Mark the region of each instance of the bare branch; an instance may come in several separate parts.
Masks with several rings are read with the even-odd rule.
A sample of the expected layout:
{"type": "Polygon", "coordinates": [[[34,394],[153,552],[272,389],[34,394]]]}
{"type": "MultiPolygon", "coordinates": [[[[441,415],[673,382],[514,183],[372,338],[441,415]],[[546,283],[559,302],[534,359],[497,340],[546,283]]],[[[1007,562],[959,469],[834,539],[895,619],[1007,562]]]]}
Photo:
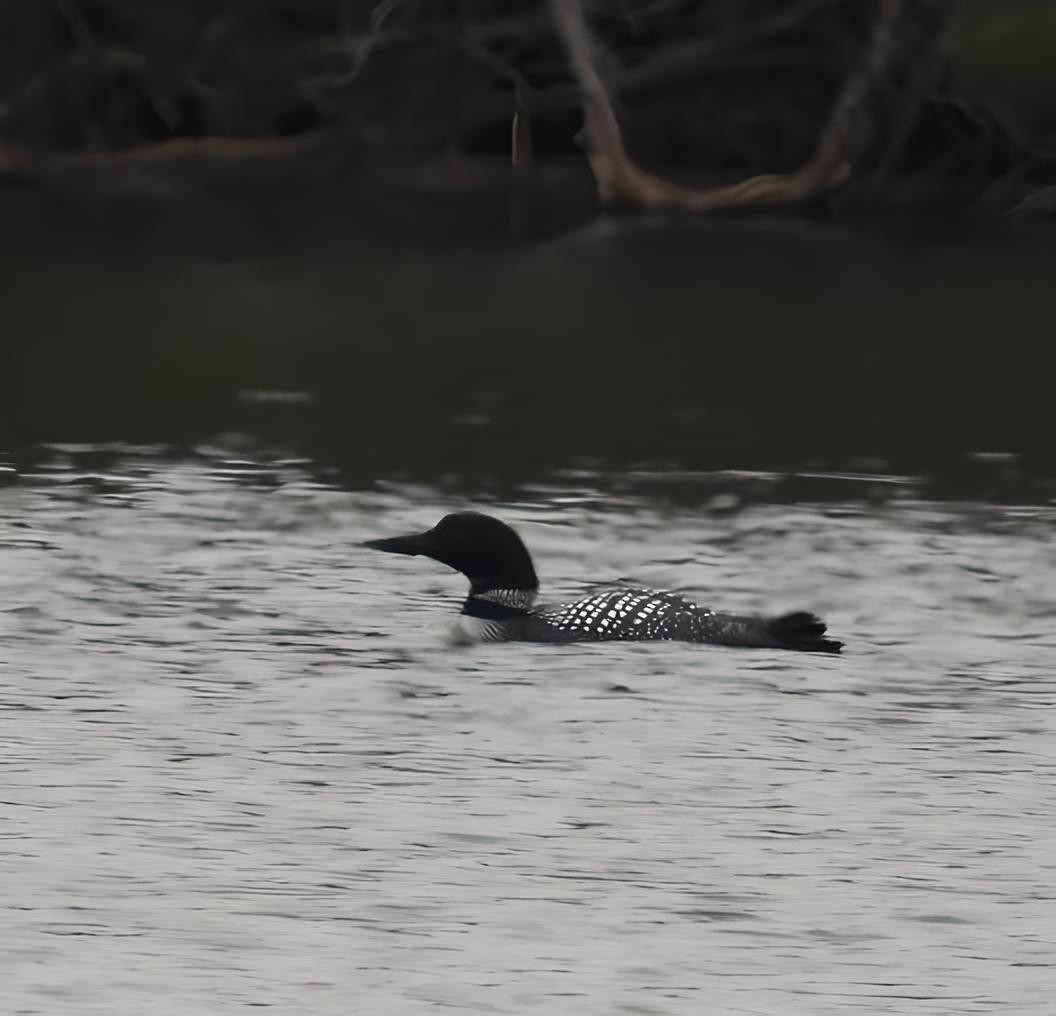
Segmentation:
{"type": "Polygon", "coordinates": [[[470,58],[486,67],[498,76],[511,83],[514,87],[515,103],[511,126],[511,159],[514,167],[520,169],[528,167],[532,160],[531,124],[534,90],[526,77],[511,63],[492,51],[471,41],[467,41],[461,48],[470,58]]]}
{"type": "Polygon", "coordinates": [[[759,43],[790,31],[821,10],[843,2],[843,0],[805,0],[800,4],[780,7],[772,16],[755,18],[748,28],[719,36],[695,38],[681,43],[665,47],[661,55],[655,59],[646,61],[629,71],[619,83],[621,93],[643,90],[668,82],[689,70],[707,61],[732,52],[739,52],[759,43]]]}
{"type": "Polygon", "coordinates": [[[402,0],[380,0],[370,15],[368,32],[355,49],[352,65],[349,69],[336,83],[340,86],[346,86],[357,76],[364,67],[382,38],[386,20],[399,6],[402,0]]]}
{"type": "Polygon", "coordinates": [[[701,190],[681,186],[642,171],[628,155],[609,96],[596,67],[593,42],[579,0],[550,0],[551,13],[582,94],[585,151],[603,203],[625,202],[649,208],[696,212],[797,202],[825,192],[847,179],[858,147],[856,132],[872,82],[888,67],[894,46],[894,29],[905,0],[880,0],[862,63],[846,83],[838,97],[811,159],[796,174],[756,176],[733,186],[701,190]]]}
{"type": "Polygon", "coordinates": [[[78,46],[87,47],[93,45],[94,39],[81,10],[76,0],[59,0],[58,5],[69,28],[78,46]]]}

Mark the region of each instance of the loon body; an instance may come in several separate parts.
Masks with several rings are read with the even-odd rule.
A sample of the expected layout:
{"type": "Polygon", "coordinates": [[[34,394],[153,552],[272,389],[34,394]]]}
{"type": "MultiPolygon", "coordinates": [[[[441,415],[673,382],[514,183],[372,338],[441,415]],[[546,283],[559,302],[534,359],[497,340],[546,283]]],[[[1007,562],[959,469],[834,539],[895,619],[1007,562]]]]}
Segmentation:
{"type": "Polygon", "coordinates": [[[604,591],[570,603],[548,605],[536,603],[539,584],[530,555],[517,533],[499,519],[471,511],[446,515],[434,528],[420,534],[367,541],[366,546],[389,552],[428,556],[466,575],[472,587],[459,615],[458,630],[464,638],[483,641],[522,641],[560,643],[617,640],[649,641],[656,640],[699,642],[730,646],[778,648],[810,652],[839,653],[844,643],[825,638],[826,625],[812,613],[796,612],[773,618],[733,615],[704,608],[677,594],[650,589],[620,588],[604,591]]]}

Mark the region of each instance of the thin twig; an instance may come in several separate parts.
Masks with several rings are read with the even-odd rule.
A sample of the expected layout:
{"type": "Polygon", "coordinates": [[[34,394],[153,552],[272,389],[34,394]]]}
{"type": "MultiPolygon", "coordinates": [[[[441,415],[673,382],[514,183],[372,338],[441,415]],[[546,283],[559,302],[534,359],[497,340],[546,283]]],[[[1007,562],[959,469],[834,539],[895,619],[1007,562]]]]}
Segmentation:
{"type": "Polygon", "coordinates": [[[367,35],[362,40],[354,55],[352,65],[347,72],[337,80],[338,86],[345,86],[358,76],[381,40],[386,20],[399,6],[402,0],[380,0],[373,10],[370,16],[367,35]]]}
{"type": "Polygon", "coordinates": [[[511,160],[514,168],[523,169],[530,165],[532,160],[531,124],[534,90],[526,77],[511,63],[487,48],[468,41],[461,47],[467,55],[513,85],[515,102],[511,126],[511,160]]]}
{"type": "Polygon", "coordinates": [[[1007,213],[1012,220],[1056,216],[1056,184],[1038,190],[1017,204],[1007,213]]]}
{"type": "Polygon", "coordinates": [[[82,12],[76,0],[58,0],[58,5],[64,16],[77,45],[87,47],[93,45],[94,39],[82,12]]]}
{"type": "Polygon", "coordinates": [[[733,52],[740,52],[774,37],[787,33],[825,8],[835,6],[844,0],[806,0],[800,4],[779,7],[775,13],[767,17],[757,17],[745,29],[717,36],[697,38],[665,47],[657,58],[645,61],[627,72],[619,82],[620,93],[649,89],[668,82],[689,70],[697,68],[709,60],[733,52]]]}

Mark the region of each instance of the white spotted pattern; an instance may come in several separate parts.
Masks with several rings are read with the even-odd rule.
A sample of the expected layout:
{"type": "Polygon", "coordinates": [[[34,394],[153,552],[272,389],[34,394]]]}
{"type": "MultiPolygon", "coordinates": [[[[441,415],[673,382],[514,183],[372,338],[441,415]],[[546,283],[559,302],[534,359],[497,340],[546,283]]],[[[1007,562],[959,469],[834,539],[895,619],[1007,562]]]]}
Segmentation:
{"type": "Polygon", "coordinates": [[[575,602],[540,608],[533,615],[566,638],[578,640],[655,640],[696,638],[711,612],[676,594],[647,589],[618,589],[598,594],[575,602]]]}

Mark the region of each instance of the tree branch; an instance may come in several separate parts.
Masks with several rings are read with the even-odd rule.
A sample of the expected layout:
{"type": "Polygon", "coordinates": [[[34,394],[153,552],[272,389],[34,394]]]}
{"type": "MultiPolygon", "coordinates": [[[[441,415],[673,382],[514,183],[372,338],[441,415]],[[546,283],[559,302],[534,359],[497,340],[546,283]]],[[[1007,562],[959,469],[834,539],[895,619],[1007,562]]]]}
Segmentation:
{"type": "Polygon", "coordinates": [[[859,147],[859,127],[868,95],[875,80],[883,74],[891,60],[894,48],[895,27],[906,0],[880,0],[862,61],[838,95],[811,159],[794,174],[757,176],[728,187],[698,189],[681,186],[643,171],[629,156],[609,96],[596,66],[593,41],[579,0],[550,0],[551,14],[581,92],[584,117],[584,149],[603,203],[627,203],[647,208],[698,212],[799,202],[828,191],[848,178],[859,147]]]}

